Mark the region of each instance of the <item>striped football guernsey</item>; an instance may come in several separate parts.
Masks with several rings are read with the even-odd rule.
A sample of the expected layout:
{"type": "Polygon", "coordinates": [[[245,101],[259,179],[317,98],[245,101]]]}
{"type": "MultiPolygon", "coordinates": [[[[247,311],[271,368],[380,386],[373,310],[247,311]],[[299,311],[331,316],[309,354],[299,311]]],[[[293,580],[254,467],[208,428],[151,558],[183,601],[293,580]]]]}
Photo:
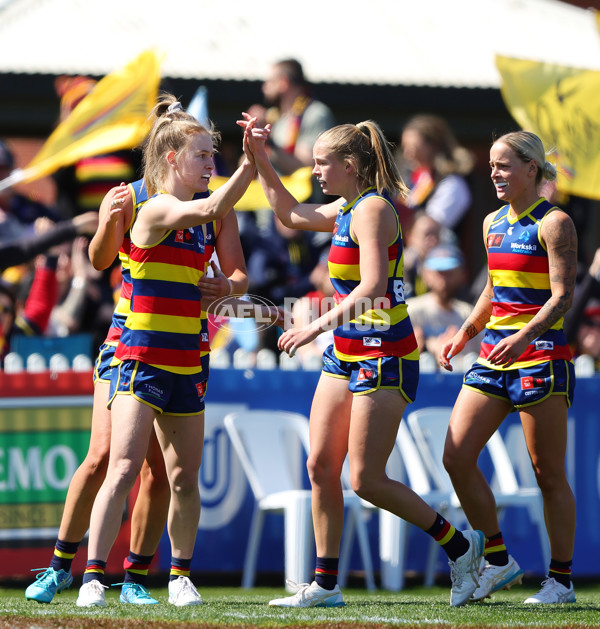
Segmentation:
{"type": "Polygon", "coordinates": [[[121,267],[122,280],[120,294],[112,318],[110,327],[105,342],[107,344],[117,346],[120,337],[127,317],[130,312],[131,287],[131,280],[129,266],[130,232],[139,208],[147,201],[148,197],[145,185],[143,180],[138,180],[128,185],[132,194],[133,210],[130,225],[126,231],[118,254],[121,267]]]}
{"type": "MultiPolygon", "coordinates": [[[[104,342],[108,345],[117,346],[127,317],[130,312],[131,289],[132,289],[129,265],[130,232],[139,208],[149,199],[143,179],[128,184],[132,196],[133,210],[131,222],[125,234],[118,254],[121,267],[122,280],[119,298],[112,316],[111,324],[104,342]]],[[[214,223],[207,225],[212,235],[213,244],[209,254],[210,256],[214,250],[214,223]]],[[[206,198],[210,193],[195,193],[194,198],[206,198]]],[[[209,347],[206,351],[210,351],[209,347]]]]}
{"type": "Polygon", "coordinates": [[[118,360],[136,360],[173,373],[186,374],[199,373],[201,369],[201,292],[197,285],[205,270],[204,231],[201,226],[187,229],[171,230],[153,245],[139,246],[131,239],[129,259],[132,285],[131,311],[127,318],[115,355],[118,360]]]}
{"type": "Polygon", "coordinates": [[[341,207],[336,218],[328,262],[330,277],[335,291],[334,298],[338,304],[360,284],[360,254],[359,245],[352,237],[351,226],[354,213],[363,201],[368,198],[379,198],[388,203],[393,210],[396,217],[397,228],[390,236],[388,247],[388,279],[386,297],[389,302],[389,308],[370,308],[350,322],[341,324],[334,332],[334,350],[338,360],[355,361],[384,356],[395,356],[418,360],[418,348],[404,298],[402,234],[397,212],[393,203],[387,194],[379,195],[374,188],[369,188],[352,201],[341,207]]]}
{"type": "MultiPolygon", "coordinates": [[[[555,207],[542,198],[516,218],[510,217],[508,204],[499,209],[490,224],[487,235],[488,265],[493,287],[492,314],[485,333],[478,362],[491,368],[502,370],[506,368],[488,363],[487,356],[498,342],[522,328],[535,316],[551,296],[547,250],[540,238],[540,228],[544,219],[555,207]]],[[[562,359],[571,360],[572,355],[563,330],[563,317],[546,332],[532,341],[518,361],[509,366],[509,370],[534,365],[550,360],[562,359]]]]}

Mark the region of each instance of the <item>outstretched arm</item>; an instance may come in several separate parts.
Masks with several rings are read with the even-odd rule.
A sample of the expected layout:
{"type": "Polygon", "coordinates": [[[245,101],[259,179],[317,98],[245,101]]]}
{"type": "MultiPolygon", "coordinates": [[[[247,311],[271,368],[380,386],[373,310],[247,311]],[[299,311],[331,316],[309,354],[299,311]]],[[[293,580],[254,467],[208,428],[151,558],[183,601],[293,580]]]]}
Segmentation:
{"type": "Polygon", "coordinates": [[[269,124],[264,129],[254,128],[255,119],[244,113],[244,119],[236,122],[245,129],[245,139],[254,157],[261,184],[270,205],[277,216],[286,227],[305,230],[329,232],[333,230],[336,216],[339,208],[344,202],[340,199],[328,204],[313,204],[299,203],[291,193],[285,188],[273,166],[266,151],[266,141],[270,132],[269,124]]]}

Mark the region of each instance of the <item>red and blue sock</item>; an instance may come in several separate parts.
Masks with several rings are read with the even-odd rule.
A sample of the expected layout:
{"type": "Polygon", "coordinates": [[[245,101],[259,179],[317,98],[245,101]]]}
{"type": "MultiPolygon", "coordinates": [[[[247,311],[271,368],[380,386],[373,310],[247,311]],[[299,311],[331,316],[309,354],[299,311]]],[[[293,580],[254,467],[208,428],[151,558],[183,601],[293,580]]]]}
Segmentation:
{"type": "Polygon", "coordinates": [[[328,558],[316,557],[315,578],[316,583],[321,587],[328,590],[333,590],[337,583],[339,558],[328,558]]]}
{"type": "Polygon", "coordinates": [[[102,584],[104,584],[104,578],[106,566],[106,562],[98,559],[87,560],[86,568],[83,576],[82,583],[84,584],[89,582],[93,580],[98,580],[102,584]]]}
{"type": "Polygon", "coordinates": [[[496,566],[504,566],[508,564],[509,558],[507,550],[501,532],[498,533],[487,538],[484,549],[484,555],[489,564],[496,566]]]}
{"type": "Polygon", "coordinates": [[[187,577],[189,578],[190,574],[191,564],[192,558],[188,559],[174,558],[174,556],[171,560],[171,565],[169,581],[175,580],[181,576],[187,577]]]}
{"type": "Polygon", "coordinates": [[[129,550],[129,552],[123,563],[123,567],[125,571],[124,583],[137,583],[145,587],[150,565],[154,555],[146,556],[139,555],[129,550]]]}
{"type": "Polygon", "coordinates": [[[454,561],[459,557],[465,554],[469,548],[469,543],[460,531],[456,529],[442,516],[437,512],[434,524],[428,529],[425,532],[431,536],[437,541],[447,554],[450,560],[454,561]]]}
{"type": "Polygon", "coordinates": [[[554,579],[568,589],[571,587],[572,561],[565,562],[561,562],[554,559],[551,559],[548,576],[554,579]]]}

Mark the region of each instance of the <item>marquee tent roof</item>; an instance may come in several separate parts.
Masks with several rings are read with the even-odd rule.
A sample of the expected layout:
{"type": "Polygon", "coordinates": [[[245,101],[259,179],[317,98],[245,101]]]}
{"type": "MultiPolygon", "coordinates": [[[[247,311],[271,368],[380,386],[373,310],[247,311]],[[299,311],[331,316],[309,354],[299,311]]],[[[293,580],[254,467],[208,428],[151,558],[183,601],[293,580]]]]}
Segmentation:
{"type": "Polygon", "coordinates": [[[595,13],[555,0],[304,0],[292,3],[275,0],[221,0],[217,2],[193,0],[0,0],[0,74],[20,73],[104,75],[126,64],[148,47],[164,51],[163,77],[197,79],[262,80],[271,62],[293,56],[303,63],[307,77],[315,83],[367,84],[497,88],[501,79],[493,61],[496,54],[600,70],[600,37],[595,13]]]}

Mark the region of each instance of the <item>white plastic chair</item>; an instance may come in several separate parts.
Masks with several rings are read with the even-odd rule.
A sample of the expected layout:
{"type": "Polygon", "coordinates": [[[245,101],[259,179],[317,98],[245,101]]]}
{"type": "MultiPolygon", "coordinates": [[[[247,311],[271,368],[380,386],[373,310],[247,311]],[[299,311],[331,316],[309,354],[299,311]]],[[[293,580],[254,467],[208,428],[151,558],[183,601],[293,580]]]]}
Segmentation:
{"type": "MultiPolygon", "coordinates": [[[[313,573],[314,541],[311,507],[311,489],[306,489],[303,482],[306,456],[309,450],[309,419],[298,413],[270,410],[248,410],[226,415],[224,422],[226,429],[244,470],[256,500],[245,559],[242,586],[246,588],[252,587],[255,579],[256,565],[265,513],[270,512],[284,513],[285,565],[285,578],[298,583],[311,582],[313,573]]],[[[366,526],[361,516],[362,505],[359,498],[352,492],[344,491],[344,501],[349,510],[349,523],[357,530],[367,587],[374,590],[374,579],[366,526]]],[[[345,576],[340,569],[340,582],[344,582],[345,576]]]]}
{"type": "MultiPolygon", "coordinates": [[[[451,504],[454,494],[453,489],[444,488],[438,489],[433,485],[417,447],[406,424],[401,422],[394,447],[386,464],[386,472],[391,478],[407,484],[429,504],[439,512],[448,516],[452,521],[456,520],[455,509],[451,504]]],[[[379,509],[379,552],[381,568],[381,584],[384,589],[395,591],[403,589],[408,536],[410,527],[406,521],[384,509],[379,509]]],[[[436,558],[438,547],[436,543],[430,547],[427,563],[425,585],[430,586],[434,584],[436,558]]],[[[342,480],[349,479],[349,468],[347,460],[342,475],[342,480]]],[[[370,503],[362,501],[365,507],[373,510],[378,508],[370,503]]],[[[347,554],[342,551],[340,567],[347,554]]]]}
{"type": "MultiPolygon", "coordinates": [[[[419,451],[405,422],[401,422],[394,447],[387,464],[386,470],[390,478],[403,482],[440,513],[447,515],[453,519],[451,503],[452,492],[443,488],[439,489],[432,485],[419,451]]],[[[384,589],[395,591],[403,590],[408,537],[410,526],[406,521],[385,510],[380,510],[379,518],[379,549],[381,565],[381,582],[384,589]]],[[[432,586],[437,548],[431,547],[428,555],[425,585],[432,586]]]]}
{"type": "MultiPolygon", "coordinates": [[[[537,486],[523,486],[519,484],[514,468],[501,435],[497,430],[486,444],[493,468],[493,475],[490,483],[501,518],[506,507],[526,507],[531,519],[537,529],[544,565],[549,565],[550,552],[543,512],[543,503],[540,490],[537,486]]],[[[456,520],[451,520],[454,526],[460,525],[464,515],[448,474],[444,468],[442,460],[447,428],[452,411],[452,407],[427,407],[408,414],[407,420],[426,467],[438,486],[452,491],[450,503],[456,520]]]]}

